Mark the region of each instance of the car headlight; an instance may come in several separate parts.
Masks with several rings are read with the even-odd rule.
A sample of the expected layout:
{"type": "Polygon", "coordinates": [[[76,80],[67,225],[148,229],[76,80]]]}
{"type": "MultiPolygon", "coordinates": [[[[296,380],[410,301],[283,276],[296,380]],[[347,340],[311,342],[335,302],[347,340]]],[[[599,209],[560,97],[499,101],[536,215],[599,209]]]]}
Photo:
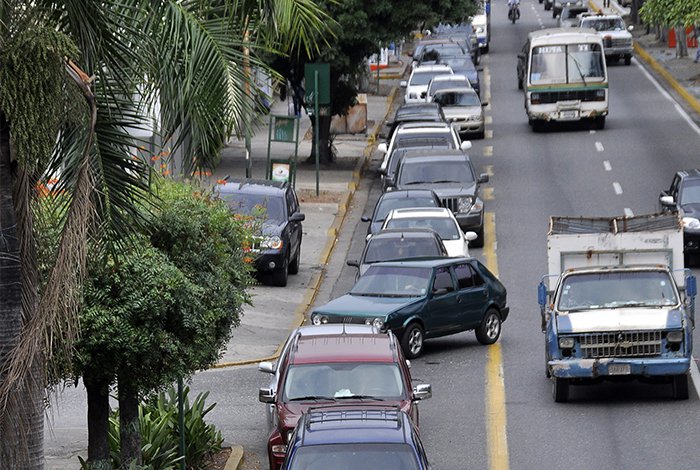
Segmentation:
{"type": "Polygon", "coordinates": [[[558,341],[560,349],[571,349],[573,348],[575,343],[574,338],[575,337],[559,337],[558,341]]]}
{"type": "Polygon", "coordinates": [[[678,343],[682,342],[684,336],[683,331],[669,331],[666,336],[666,340],[670,343],[678,343]]]}
{"type": "Polygon", "coordinates": [[[693,229],[700,229],[700,222],[697,218],[691,217],[683,217],[682,219],[682,223],[684,228],[693,229]]]}
{"type": "Polygon", "coordinates": [[[371,319],[369,318],[365,320],[365,324],[367,325],[371,325],[378,329],[382,329],[384,325],[384,319],[377,317],[378,318],[371,319]]]}
{"type": "Polygon", "coordinates": [[[261,247],[270,249],[274,249],[278,250],[282,248],[283,244],[282,239],[278,236],[268,236],[263,239],[261,243],[261,247]]]}
{"type": "Polygon", "coordinates": [[[467,116],[467,120],[470,121],[478,121],[482,119],[482,117],[478,115],[469,115],[471,116],[467,116]]]}
{"type": "Polygon", "coordinates": [[[311,316],[311,320],[312,324],[316,325],[327,324],[328,322],[328,317],[324,315],[318,314],[312,314],[311,316]]]}
{"type": "Polygon", "coordinates": [[[472,203],[472,198],[470,197],[461,197],[463,198],[458,198],[457,205],[458,212],[462,213],[463,212],[467,212],[471,209],[472,203]]]}

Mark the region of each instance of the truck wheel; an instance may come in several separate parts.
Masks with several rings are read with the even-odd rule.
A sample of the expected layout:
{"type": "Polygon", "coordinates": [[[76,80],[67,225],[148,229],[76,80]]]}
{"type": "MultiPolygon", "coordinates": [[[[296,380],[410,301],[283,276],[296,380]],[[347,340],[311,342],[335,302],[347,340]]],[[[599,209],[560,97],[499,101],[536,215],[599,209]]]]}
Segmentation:
{"type": "Polygon", "coordinates": [[[553,396],[554,401],[558,403],[564,403],[568,401],[569,395],[569,379],[554,377],[552,390],[553,396]]]}
{"type": "Polygon", "coordinates": [[[673,394],[673,398],[677,400],[686,400],[689,398],[688,383],[688,374],[683,374],[681,375],[677,375],[672,377],[673,394]]]}
{"type": "Polygon", "coordinates": [[[603,130],[605,128],[606,116],[597,116],[595,119],[595,125],[596,129],[601,130],[603,130]]]}
{"type": "Polygon", "coordinates": [[[296,255],[289,265],[289,274],[294,274],[292,275],[298,274],[300,265],[300,263],[301,243],[299,243],[299,244],[296,255]]]}
{"type": "Polygon", "coordinates": [[[287,285],[288,279],[289,261],[287,256],[284,257],[283,265],[277,269],[272,272],[272,284],[275,286],[284,287],[287,285]]]}
{"type": "Polygon", "coordinates": [[[521,90],[523,89],[523,80],[520,78],[519,77],[517,81],[518,87],[518,89],[521,90]]]}
{"type": "Polygon", "coordinates": [[[501,320],[498,312],[494,309],[489,309],[486,313],[480,325],[475,331],[476,338],[479,343],[483,345],[489,345],[495,343],[499,338],[501,331],[501,320]]]}
{"type": "Polygon", "coordinates": [[[630,65],[631,63],[632,56],[630,55],[626,55],[624,59],[625,66],[626,65],[630,65]]]}
{"type": "Polygon", "coordinates": [[[401,346],[407,359],[413,359],[417,357],[422,353],[424,340],[424,335],[423,328],[416,322],[409,324],[404,333],[401,340],[401,346]]]}

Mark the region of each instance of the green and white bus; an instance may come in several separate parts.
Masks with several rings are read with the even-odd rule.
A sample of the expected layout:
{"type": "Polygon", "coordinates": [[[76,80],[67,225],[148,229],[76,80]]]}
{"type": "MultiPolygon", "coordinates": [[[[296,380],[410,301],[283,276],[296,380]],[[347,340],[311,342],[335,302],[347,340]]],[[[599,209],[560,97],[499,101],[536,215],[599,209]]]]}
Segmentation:
{"type": "Polygon", "coordinates": [[[591,120],[598,129],[603,129],[608,111],[608,78],[603,45],[601,37],[592,29],[572,28],[554,28],[531,32],[522,50],[518,55],[518,87],[524,90],[524,103],[529,122],[535,131],[539,130],[545,123],[553,121],[570,121],[591,120]]]}

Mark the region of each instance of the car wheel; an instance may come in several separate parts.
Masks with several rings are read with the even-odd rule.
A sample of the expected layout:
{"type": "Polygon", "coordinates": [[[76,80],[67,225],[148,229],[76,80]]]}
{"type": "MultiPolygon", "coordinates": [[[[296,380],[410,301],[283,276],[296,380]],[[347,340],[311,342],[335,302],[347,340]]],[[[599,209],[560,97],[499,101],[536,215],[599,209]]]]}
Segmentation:
{"type": "Polygon", "coordinates": [[[521,90],[523,89],[523,80],[520,78],[519,77],[517,82],[518,84],[518,89],[521,90]]]}
{"type": "Polygon", "coordinates": [[[627,55],[626,57],[625,55],[624,61],[625,65],[631,65],[631,59],[632,59],[631,55],[627,55]]]}
{"type": "Polygon", "coordinates": [[[673,393],[673,398],[677,400],[686,400],[689,398],[688,381],[688,374],[674,375],[672,379],[673,393]]]}
{"type": "Polygon", "coordinates": [[[296,253],[296,254],[294,258],[289,265],[289,274],[293,274],[294,275],[298,274],[300,266],[301,243],[301,239],[296,253]]]}
{"type": "Polygon", "coordinates": [[[417,322],[409,324],[404,333],[401,341],[401,345],[405,355],[409,359],[413,359],[417,357],[422,353],[424,340],[424,334],[423,329],[417,322]]]}
{"type": "Polygon", "coordinates": [[[477,341],[483,345],[489,345],[495,343],[500,336],[501,330],[501,320],[497,311],[493,309],[489,309],[483,319],[480,325],[475,332],[477,341]]]}
{"type": "Polygon", "coordinates": [[[595,119],[595,125],[598,130],[602,130],[605,128],[606,116],[597,116],[595,119]]]}
{"type": "Polygon", "coordinates": [[[558,403],[564,403],[568,401],[569,397],[569,388],[570,384],[568,379],[554,377],[552,381],[552,392],[554,401],[558,403]]]}
{"type": "Polygon", "coordinates": [[[288,256],[284,257],[283,265],[277,269],[272,272],[272,284],[276,286],[283,287],[287,286],[289,267],[289,263],[288,256]]]}
{"type": "Polygon", "coordinates": [[[484,245],[484,229],[483,225],[476,231],[477,237],[477,238],[470,242],[470,246],[472,246],[478,248],[482,248],[484,245]]]}
{"type": "Polygon", "coordinates": [[[532,122],[532,128],[533,132],[540,132],[544,131],[544,127],[545,125],[543,120],[537,119],[533,119],[532,122]]]}

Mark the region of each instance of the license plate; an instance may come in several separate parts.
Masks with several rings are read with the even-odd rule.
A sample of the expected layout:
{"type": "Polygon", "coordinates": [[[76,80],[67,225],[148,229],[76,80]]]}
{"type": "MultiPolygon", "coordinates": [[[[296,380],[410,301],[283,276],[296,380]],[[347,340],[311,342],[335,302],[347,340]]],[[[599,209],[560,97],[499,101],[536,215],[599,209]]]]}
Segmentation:
{"type": "Polygon", "coordinates": [[[562,120],[575,120],[579,118],[579,115],[578,111],[574,110],[570,110],[566,111],[560,111],[559,115],[559,119],[562,120]]]}
{"type": "Polygon", "coordinates": [[[631,369],[630,364],[610,364],[608,367],[608,375],[628,375],[631,373],[631,369]]]}

